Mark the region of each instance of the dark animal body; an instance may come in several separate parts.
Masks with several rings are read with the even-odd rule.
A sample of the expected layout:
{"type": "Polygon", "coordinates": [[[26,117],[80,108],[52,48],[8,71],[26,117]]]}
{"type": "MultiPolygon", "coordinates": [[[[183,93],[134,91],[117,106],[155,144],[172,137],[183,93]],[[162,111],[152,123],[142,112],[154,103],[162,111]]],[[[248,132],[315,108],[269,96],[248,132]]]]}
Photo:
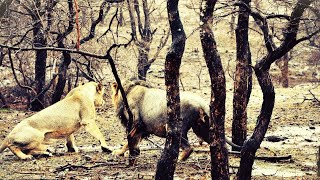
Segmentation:
{"type": "MultiPolygon", "coordinates": [[[[129,106],[133,114],[133,127],[135,127],[139,121],[142,122],[142,126],[133,134],[133,140],[135,145],[135,149],[138,149],[138,145],[141,139],[151,134],[161,137],[166,137],[166,126],[167,116],[166,93],[164,90],[153,88],[144,81],[136,80],[124,82],[124,88],[128,101],[129,106]]],[[[181,92],[180,95],[181,117],[183,121],[182,126],[182,130],[181,146],[182,151],[179,156],[179,160],[186,160],[193,151],[188,141],[187,133],[192,128],[195,134],[200,138],[206,142],[209,142],[209,129],[208,120],[209,106],[204,99],[197,95],[189,92],[181,92]]],[[[124,107],[121,95],[119,91],[116,83],[113,83],[111,88],[112,90],[112,102],[115,107],[117,115],[121,121],[122,125],[126,127],[128,119],[128,116],[124,107]]],[[[127,143],[122,149],[113,151],[113,154],[119,155],[123,155],[128,148],[127,143]]]]}

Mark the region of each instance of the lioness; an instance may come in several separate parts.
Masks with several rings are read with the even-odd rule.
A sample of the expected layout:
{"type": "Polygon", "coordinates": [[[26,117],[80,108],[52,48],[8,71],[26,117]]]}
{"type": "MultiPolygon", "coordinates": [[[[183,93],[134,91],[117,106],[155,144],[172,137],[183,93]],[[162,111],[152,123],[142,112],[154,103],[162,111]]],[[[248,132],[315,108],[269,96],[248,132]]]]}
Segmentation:
{"type": "MultiPolygon", "coordinates": [[[[144,81],[134,80],[124,83],[124,89],[126,93],[129,105],[134,117],[133,123],[134,125],[141,119],[143,123],[142,130],[136,131],[133,136],[134,145],[136,150],[139,151],[138,147],[137,147],[142,138],[148,136],[150,133],[160,137],[166,137],[166,131],[167,109],[166,91],[160,89],[152,88],[144,81]]],[[[205,103],[206,101],[200,97],[189,92],[180,92],[181,106],[181,118],[183,119],[181,143],[180,147],[182,150],[178,158],[181,161],[187,159],[193,151],[188,141],[187,134],[191,127],[195,134],[204,141],[209,142],[209,137],[208,133],[209,129],[208,120],[209,105],[205,103]]],[[[112,102],[116,110],[117,115],[121,121],[122,125],[126,127],[128,116],[123,105],[122,97],[118,89],[117,83],[113,83],[111,88],[112,92],[112,102]]],[[[121,149],[113,151],[113,154],[118,155],[123,155],[128,148],[128,143],[121,148],[121,149]]]]}
{"type": "Polygon", "coordinates": [[[67,142],[66,145],[69,152],[79,152],[74,141],[74,137],[73,133],[78,130],[82,126],[84,126],[86,131],[88,132],[100,141],[102,150],[106,152],[111,152],[107,147],[104,137],[95,123],[96,113],[96,107],[102,106],[104,103],[103,97],[105,89],[102,85],[94,82],[89,82],[70,91],[64,99],[48,107],[26,119],[23,120],[18,124],[14,128],[5,139],[0,146],[0,152],[1,152],[8,147],[13,153],[21,159],[31,159],[35,155],[42,155],[51,156],[50,152],[46,149],[50,139],[66,138],[67,142]]]}

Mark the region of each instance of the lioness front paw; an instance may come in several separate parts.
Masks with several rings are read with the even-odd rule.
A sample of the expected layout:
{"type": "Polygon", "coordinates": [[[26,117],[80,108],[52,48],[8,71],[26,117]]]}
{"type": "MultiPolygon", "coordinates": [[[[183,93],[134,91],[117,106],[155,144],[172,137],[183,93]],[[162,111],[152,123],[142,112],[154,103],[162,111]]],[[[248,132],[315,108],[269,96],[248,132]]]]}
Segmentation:
{"type": "Polygon", "coordinates": [[[101,146],[102,151],[109,154],[110,153],[112,152],[109,148],[101,146]]]}
{"type": "Polygon", "coordinates": [[[117,150],[112,151],[112,155],[119,156],[124,156],[125,151],[124,153],[122,149],[119,149],[117,150]]]}

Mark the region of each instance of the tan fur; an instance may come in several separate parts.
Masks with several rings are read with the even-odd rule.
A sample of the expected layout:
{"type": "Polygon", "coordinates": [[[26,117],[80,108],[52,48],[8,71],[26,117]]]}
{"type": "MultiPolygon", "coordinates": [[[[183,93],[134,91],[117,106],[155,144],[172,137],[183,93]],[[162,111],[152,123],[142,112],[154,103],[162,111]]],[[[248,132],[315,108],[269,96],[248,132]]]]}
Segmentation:
{"type": "Polygon", "coordinates": [[[46,150],[50,139],[66,138],[67,142],[67,147],[69,152],[77,152],[78,150],[75,144],[73,133],[77,131],[82,126],[84,126],[86,131],[99,140],[101,144],[102,150],[109,152],[104,137],[95,123],[96,113],[96,107],[102,106],[104,103],[103,96],[105,91],[103,86],[94,82],[90,82],[73,89],[69,92],[66,98],[48,107],[28,118],[23,120],[18,124],[14,128],[5,139],[0,146],[0,153],[7,147],[17,156],[21,159],[28,159],[32,158],[32,155],[52,155],[46,150]]]}

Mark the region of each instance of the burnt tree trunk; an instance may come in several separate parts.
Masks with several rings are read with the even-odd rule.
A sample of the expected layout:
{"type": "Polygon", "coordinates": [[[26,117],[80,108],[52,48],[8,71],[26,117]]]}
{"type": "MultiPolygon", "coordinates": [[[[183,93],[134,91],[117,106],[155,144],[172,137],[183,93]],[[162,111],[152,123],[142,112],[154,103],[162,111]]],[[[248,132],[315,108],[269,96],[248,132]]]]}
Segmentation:
{"type": "MultiPolygon", "coordinates": [[[[44,108],[44,94],[43,89],[45,85],[46,77],[46,69],[47,51],[45,50],[36,50],[35,53],[36,53],[35,70],[35,79],[37,96],[36,97],[31,103],[31,108],[29,108],[33,111],[38,111],[44,108]]],[[[33,22],[33,43],[35,47],[45,47],[47,43],[47,41],[44,28],[39,16],[38,17],[38,13],[34,12],[32,16],[33,22]]],[[[39,0],[35,1],[35,5],[37,8],[41,8],[41,2],[39,0]]]]}
{"type": "Polygon", "coordinates": [[[2,48],[0,48],[0,66],[2,66],[4,57],[5,57],[5,55],[2,48]]]}
{"type": "Polygon", "coordinates": [[[150,17],[149,19],[150,13],[148,5],[147,0],[142,0],[144,22],[142,22],[141,17],[140,9],[138,0],[127,0],[128,7],[131,23],[131,27],[135,42],[136,45],[138,49],[138,61],[137,65],[138,73],[138,78],[142,80],[146,80],[147,72],[151,65],[149,61],[150,43],[151,45],[153,34],[151,30],[150,17]],[[139,32],[140,38],[138,38],[138,36],[137,31],[139,32]]]}
{"type": "MultiPolygon", "coordinates": [[[[56,86],[52,97],[52,104],[56,103],[56,102],[60,101],[62,95],[66,84],[67,78],[67,74],[68,66],[70,65],[71,61],[71,57],[70,53],[64,51],[62,57],[62,62],[59,67],[58,74],[58,81],[56,86]]],[[[64,48],[64,46],[61,47],[64,48]]]]}
{"type": "Polygon", "coordinates": [[[138,61],[137,65],[138,71],[138,78],[142,80],[146,80],[147,74],[148,69],[149,69],[151,64],[148,63],[149,60],[150,44],[151,41],[147,41],[145,40],[138,45],[137,44],[138,48],[138,61]]]}
{"type": "Polygon", "coordinates": [[[10,4],[14,1],[12,0],[5,0],[1,2],[0,5],[0,18],[4,17],[8,17],[8,12],[10,4]]]}
{"type": "Polygon", "coordinates": [[[289,87],[289,66],[288,68],[289,60],[289,56],[287,52],[282,58],[276,61],[276,64],[279,68],[281,72],[281,76],[279,77],[279,81],[282,86],[282,87],[286,88],[289,87]]]}
{"type": "MultiPolygon", "coordinates": [[[[246,111],[248,99],[248,75],[249,75],[248,71],[248,67],[250,52],[249,48],[248,35],[249,17],[249,13],[244,8],[240,7],[240,9],[238,17],[238,21],[236,31],[236,36],[237,60],[234,85],[233,110],[232,136],[232,140],[235,144],[242,145],[245,140],[247,136],[247,111],[246,111]]],[[[250,0],[240,0],[249,7],[250,7],[250,0]]],[[[232,150],[240,151],[240,148],[232,147],[232,150]]]]}
{"type": "MultiPolygon", "coordinates": [[[[70,64],[72,60],[71,56],[69,52],[63,51],[62,54],[62,62],[59,67],[58,74],[58,82],[55,88],[54,93],[52,97],[52,104],[56,103],[56,102],[60,101],[62,95],[66,84],[67,78],[67,71],[70,64]]],[[[69,14],[69,24],[67,30],[63,33],[58,35],[57,38],[58,43],[58,47],[63,48],[65,48],[65,46],[63,42],[66,36],[70,34],[73,31],[75,22],[74,15],[75,17],[72,0],[68,0],[69,14]]]]}
{"type": "Polygon", "coordinates": [[[203,0],[201,5],[200,16],[201,24],[200,33],[200,37],[204,55],[209,72],[210,76],[211,84],[211,90],[210,113],[210,128],[209,132],[210,142],[211,164],[211,173],[212,179],[229,179],[228,156],[228,152],[225,145],[225,131],[224,127],[225,117],[225,108],[226,90],[226,86],[225,77],[222,65],[220,56],[218,52],[212,29],[211,29],[213,21],[213,11],[217,0],[203,0]]]}
{"type": "Polygon", "coordinates": [[[255,73],[256,75],[263,94],[263,102],[260,113],[258,117],[256,126],[253,133],[251,137],[245,141],[243,147],[241,151],[241,156],[240,167],[236,179],[247,180],[251,179],[252,168],[254,160],[255,154],[261,143],[267,131],[268,126],[270,122],[271,117],[273,110],[275,99],[275,95],[274,88],[269,72],[271,64],[283,56],[289,51],[296,45],[304,40],[306,40],[312,36],[302,38],[297,40],[297,34],[299,27],[300,20],[302,15],[305,10],[314,0],[299,0],[296,4],[291,14],[286,30],[285,38],[282,44],[278,48],[272,49],[268,49],[268,54],[258,61],[254,68],[255,73]]]}
{"type": "Polygon", "coordinates": [[[167,54],[165,64],[165,82],[167,94],[167,115],[168,119],[167,124],[167,131],[165,147],[157,164],[157,167],[155,179],[163,179],[167,180],[173,178],[178,156],[181,137],[181,132],[182,120],[180,116],[180,105],[179,82],[179,72],[181,61],[185,46],[186,37],[181,20],[180,20],[178,8],[178,0],[167,0],[167,8],[169,20],[172,36],[172,42],[171,47],[167,54]]]}
{"type": "Polygon", "coordinates": [[[0,99],[2,102],[2,106],[0,106],[0,108],[9,108],[9,107],[5,98],[3,94],[0,92],[0,99]]]}

